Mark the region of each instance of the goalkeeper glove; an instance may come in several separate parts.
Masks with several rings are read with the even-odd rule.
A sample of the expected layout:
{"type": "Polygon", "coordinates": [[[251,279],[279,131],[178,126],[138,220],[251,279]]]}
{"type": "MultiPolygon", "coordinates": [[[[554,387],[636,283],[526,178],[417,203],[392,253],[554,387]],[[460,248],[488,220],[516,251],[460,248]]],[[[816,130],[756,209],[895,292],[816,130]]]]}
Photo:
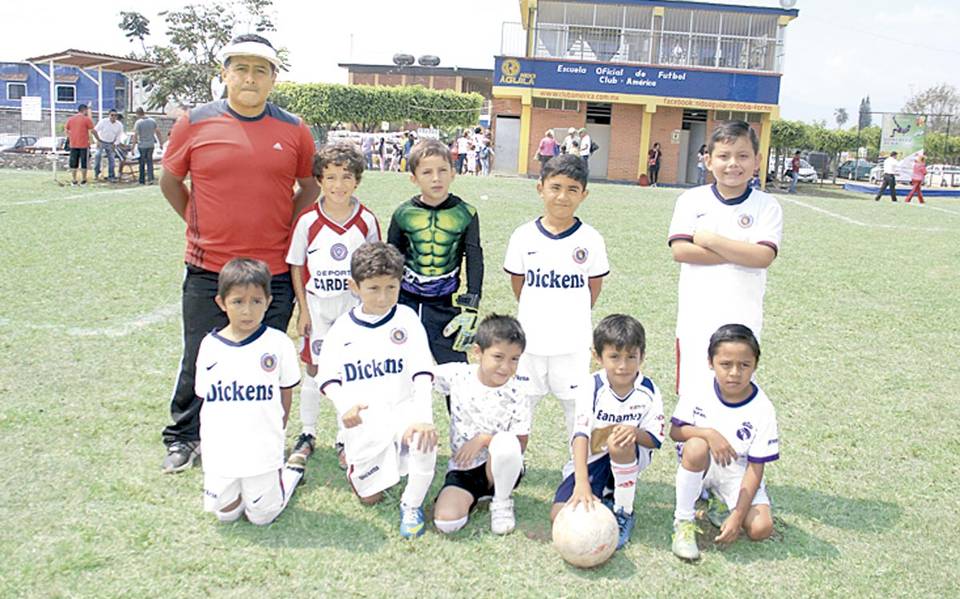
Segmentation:
{"type": "Polygon", "coordinates": [[[476,332],[478,324],[478,315],[479,295],[467,293],[458,296],[454,303],[461,308],[461,313],[453,318],[444,328],[443,335],[449,337],[459,331],[453,343],[452,350],[459,352],[466,352],[474,342],[476,332]]]}

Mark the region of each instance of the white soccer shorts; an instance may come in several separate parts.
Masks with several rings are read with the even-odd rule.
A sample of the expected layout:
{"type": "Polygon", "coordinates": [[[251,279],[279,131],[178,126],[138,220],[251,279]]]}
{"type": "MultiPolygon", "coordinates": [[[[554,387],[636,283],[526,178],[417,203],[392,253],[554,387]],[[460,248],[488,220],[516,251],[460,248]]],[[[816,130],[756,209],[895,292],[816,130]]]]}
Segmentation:
{"type": "Polygon", "coordinates": [[[409,425],[405,425],[398,430],[394,439],[381,453],[369,459],[360,462],[348,464],[347,477],[359,497],[365,498],[387,489],[397,484],[402,476],[406,476],[409,471],[409,451],[407,446],[402,443],[402,437],[409,425]]]}
{"type": "Polygon", "coordinates": [[[256,476],[240,478],[223,477],[204,472],[204,510],[215,514],[222,519],[225,507],[233,503],[238,497],[242,498],[243,511],[251,522],[257,524],[267,524],[278,516],[285,506],[286,495],[290,490],[284,491],[281,476],[282,470],[278,469],[256,476]]]}
{"type": "MultiPolygon", "coordinates": [[[[735,463],[725,466],[721,466],[712,460],[703,480],[703,488],[712,491],[719,496],[731,510],[736,506],[745,470],[742,465],[735,463]]],[[[762,480],[751,505],[770,505],[770,500],[765,489],[765,484],[762,480]]]]}
{"type": "Polygon", "coordinates": [[[575,398],[575,387],[583,382],[589,374],[590,360],[590,353],[588,349],[581,352],[550,356],[545,356],[526,353],[522,354],[518,368],[518,377],[524,380],[526,395],[539,399],[552,392],[557,398],[571,400],[575,398]]]}
{"type": "Polygon", "coordinates": [[[327,298],[320,298],[306,293],[307,305],[311,319],[311,333],[302,338],[300,358],[305,363],[315,365],[317,364],[323,340],[337,318],[359,303],[358,298],[351,293],[345,293],[338,296],[327,298]]]}

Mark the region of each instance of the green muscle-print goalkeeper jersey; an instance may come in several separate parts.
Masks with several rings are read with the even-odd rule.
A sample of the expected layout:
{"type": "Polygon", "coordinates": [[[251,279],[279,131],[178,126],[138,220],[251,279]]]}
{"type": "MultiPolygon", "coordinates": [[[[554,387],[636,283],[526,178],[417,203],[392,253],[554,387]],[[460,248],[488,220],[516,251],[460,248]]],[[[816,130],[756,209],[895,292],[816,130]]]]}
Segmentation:
{"type": "Polygon", "coordinates": [[[460,286],[460,267],[466,257],[466,270],[467,292],[480,295],[483,276],[483,257],[480,243],[479,222],[476,208],[451,193],[439,206],[430,206],[420,201],[420,197],[416,196],[400,205],[393,214],[388,231],[388,241],[404,254],[405,266],[401,289],[408,294],[423,298],[440,298],[452,296],[460,286]]]}

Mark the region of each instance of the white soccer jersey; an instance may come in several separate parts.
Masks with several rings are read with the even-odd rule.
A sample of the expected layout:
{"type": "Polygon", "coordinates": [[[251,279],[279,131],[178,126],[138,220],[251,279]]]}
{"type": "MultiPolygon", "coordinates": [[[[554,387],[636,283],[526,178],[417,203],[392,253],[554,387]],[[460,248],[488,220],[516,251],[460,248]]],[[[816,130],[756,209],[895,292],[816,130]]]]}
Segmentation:
{"type": "MultiPolygon", "coordinates": [[[[659,389],[649,378],[639,374],[630,393],[626,397],[620,398],[610,386],[605,370],[598,370],[578,386],[573,437],[584,436],[590,441],[588,464],[608,455],[607,439],[613,426],[621,423],[637,427],[652,440],[658,449],[662,443],[665,435],[663,404],[659,389]]],[[[572,459],[564,467],[562,476],[567,477],[575,470],[572,459]]]]}
{"type": "MultiPolygon", "coordinates": [[[[683,263],[680,272],[678,298],[677,337],[681,339],[690,334],[707,338],[720,326],[731,323],[745,324],[759,338],[762,325],[763,303],[766,280],[766,269],[746,267],[732,264],[710,265],[698,265],[683,263]]],[[[714,185],[697,187],[684,192],[677,200],[669,231],[669,244],[679,240],[692,240],[697,230],[709,230],[730,239],[769,246],[778,253],[781,241],[783,221],[781,207],[771,195],[759,190],[748,188],[742,196],[728,200],[723,199],[714,185]]],[[[706,362],[705,354],[692,358],[706,362]]]]}
{"type": "Polygon", "coordinates": [[[501,387],[489,387],[480,382],[477,374],[478,365],[459,362],[437,365],[434,369],[434,386],[440,393],[450,396],[450,448],[451,458],[447,470],[470,470],[485,463],[489,458],[487,450],[483,450],[469,463],[462,466],[455,463],[452,458],[462,446],[479,434],[495,434],[499,432],[508,432],[518,436],[529,435],[531,420],[530,405],[518,379],[512,378],[501,387]]]}
{"type": "Polygon", "coordinates": [[[262,325],[260,329],[242,342],[234,342],[223,337],[217,332],[211,332],[201,342],[196,365],[195,394],[203,400],[200,415],[200,430],[204,472],[227,478],[241,478],[259,475],[282,467],[284,463],[284,425],[280,391],[297,385],[300,380],[300,370],[293,341],[281,331],[262,325]]]}
{"type": "Polygon", "coordinates": [[[301,215],[298,219],[292,235],[286,263],[296,266],[305,266],[303,280],[307,292],[315,297],[328,298],[350,293],[347,284],[350,274],[350,263],[354,250],[364,243],[380,241],[379,223],[373,213],[353,197],[354,210],[352,215],[344,224],[338,224],[325,214],[322,207],[322,200],[301,215]]]}
{"type": "Polygon", "coordinates": [[[753,391],[746,401],[739,404],[730,404],[724,401],[715,380],[710,386],[703,385],[696,390],[680,397],[671,421],[676,426],[689,425],[715,429],[728,441],[737,454],[737,467],[745,471],[747,462],[765,463],[779,458],[779,448],[778,429],[775,410],[772,403],[763,391],[752,382],[753,391]]]}
{"type": "Polygon", "coordinates": [[[526,351],[532,354],[550,356],[579,352],[589,348],[592,336],[589,279],[604,277],[610,272],[604,239],[594,228],[577,219],[569,229],[556,236],[544,228],[539,218],[518,227],[511,235],[504,260],[504,269],[511,274],[525,277],[519,301],[518,318],[527,336],[526,351]]]}
{"type": "Polygon", "coordinates": [[[369,322],[357,313],[363,308],[355,307],[337,319],[324,340],[319,357],[317,380],[322,391],[333,400],[339,418],[358,403],[369,406],[360,412],[361,425],[344,429],[345,452],[351,464],[375,457],[393,442],[398,427],[412,422],[433,422],[428,378],[432,377],[433,363],[425,331],[416,313],[407,306],[397,305],[379,320],[369,322]],[[428,376],[426,393],[421,397],[414,393],[414,378],[428,376]]]}

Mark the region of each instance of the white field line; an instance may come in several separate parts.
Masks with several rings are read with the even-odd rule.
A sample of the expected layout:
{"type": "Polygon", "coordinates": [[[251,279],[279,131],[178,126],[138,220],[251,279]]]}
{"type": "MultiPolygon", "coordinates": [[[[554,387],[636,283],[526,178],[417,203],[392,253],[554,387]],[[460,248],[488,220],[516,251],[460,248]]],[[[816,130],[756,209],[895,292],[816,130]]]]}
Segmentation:
{"type": "Polygon", "coordinates": [[[108,190],[85,193],[70,195],[61,197],[22,201],[5,204],[0,204],[0,209],[9,206],[16,206],[41,204],[64,201],[87,199],[95,196],[108,195],[141,191],[137,188],[130,188],[128,189],[122,189],[108,190]]]}
{"type": "Polygon", "coordinates": [[[153,311],[117,325],[97,328],[69,327],[52,324],[15,323],[8,319],[0,318],[0,325],[4,325],[37,330],[50,330],[76,337],[107,337],[114,338],[127,336],[144,328],[167,321],[171,318],[180,314],[180,303],[174,303],[157,309],[153,311]]]}
{"type": "Polygon", "coordinates": [[[916,227],[903,225],[868,223],[803,202],[799,200],[778,195],[778,199],[783,200],[831,217],[850,224],[867,228],[873,228],[897,230],[911,230],[929,232],[943,232],[952,230],[952,229],[933,227],[916,227]]]}

